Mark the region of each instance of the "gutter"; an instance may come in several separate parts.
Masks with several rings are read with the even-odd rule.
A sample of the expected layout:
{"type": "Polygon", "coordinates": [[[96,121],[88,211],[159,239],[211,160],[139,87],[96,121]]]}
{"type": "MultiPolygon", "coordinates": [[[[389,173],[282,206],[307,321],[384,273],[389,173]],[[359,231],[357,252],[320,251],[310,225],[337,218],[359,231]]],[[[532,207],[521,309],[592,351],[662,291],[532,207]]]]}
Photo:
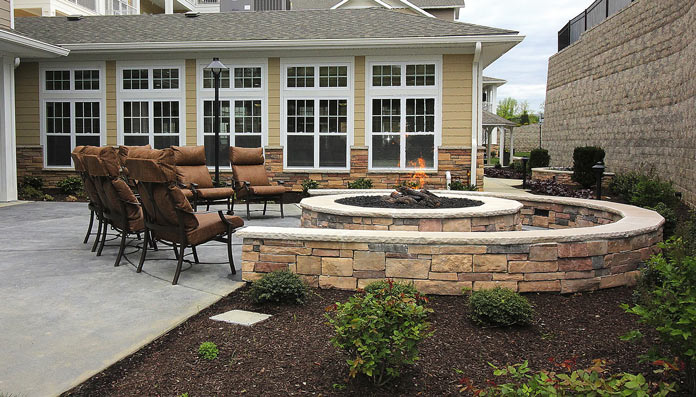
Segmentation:
{"type": "Polygon", "coordinates": [[[297,48],[310,49],[340,48],[345,49],[377,48],[384,47],[412,47],[416,45],[440,45],[444,46],[453,45],[484,43],[520,43],[525,37],[515,34],[500,34],[498,35],[426,37],[392,38],[336,39],[294,40],[257,40],[235,41],[191,41],[169,42],[148,42],[138,43],[134,42],[116,43],[68,43],[59,45],[75,53],[100,51],[105,52],[126,52],[130,53],[139,52],[166,51],[201,51],[210,50],[243,51],[255,49],[267,50],[272,49],[284,50],[297,48]]]}
{"type": "Polygon", "coordinates": [[[6,30],[0,29],[0,41],[4,41],[37,50],[60,56],[66,56],[70,53],[69,49],[47,43],[25,36],[6,30]]]}
{"type": "Polygon", "coordinates": [[[479,131],[482,121],[481,119],[482,115],[481,94],[480,89],[482,85],[482,73],[480,61],[482,49],[482,43],[477,41],[475,49],[472,71],[472,117],[471,150],[471,161],[470,184],[475,186],[477,183],[477,162],[478,140],[479,131]]]}

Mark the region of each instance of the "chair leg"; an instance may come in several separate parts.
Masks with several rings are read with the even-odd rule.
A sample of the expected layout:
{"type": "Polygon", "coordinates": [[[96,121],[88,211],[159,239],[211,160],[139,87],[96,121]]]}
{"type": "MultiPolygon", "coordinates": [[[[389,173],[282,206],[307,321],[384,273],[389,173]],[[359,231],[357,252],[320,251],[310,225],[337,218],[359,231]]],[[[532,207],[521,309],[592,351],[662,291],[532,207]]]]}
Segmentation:
{"type": "MultiPolygon", "coordinates": [[[[231,207],[231,200],[229,196],[227,199],[227,215],[233,215],[233,209],[231,207]]],[[[233,200],[232,201],[233,203],[233,200]]]]}
{"type": "Polygon", "coordinates": [[[246,200],[246,204],[247,218],[248,220],[251,219],[250,212],[250,205],[249,200],[246,200]]]}
{"type": "Polygon", "coordinates": [[[176,258],[179,259],[177,248],[177,244],[175,243],[173,243],[172,248],[174,252],[176,258]]]}
{"type": "Polygon", "coordinates": [[[127,233],[123,230],[121,233],[121,241],[119,251],[114,266],[117,267],[119,266],[125,249],[127,233]]]}
{"type": "Polygon", "coordinates": [[[209,201],[207,202],[206,211],[208,211],[210,210],[210,203],[209,201]]]}
{"type": "Polygon", "coordinates": [[[263,215],[265,216],[266,214],[267,204],[267,200],[264,201],[263,215]]]}
{"type": "Polygon", "coordinates": [[[192,246],[192,249],[194,260],[195,263],[198,264],[200,263],[199,260],[197,253],[196,246],[192,246]]]}
{"type": "Polygon", "coordinates": [[[109,224],[106,222],[103,223],[102,238],[97,252],[97,256],[101,256],[104,247],[109,224]]]}
{"type": "MultiPolygon", "coordinates": [[[[141,273],[142,269],[144,263],[148,248],[148,244],[150,243],[150,232],[151,231],[147,230],[145,232],[143,248],[142,251],[138,267],[137,268],[136,273],[141,273]]],[[[154,239],[152,241],[154,244],[154,239]]]]}
{"type": "Polygon", "coordinates": [[[152,250],[158,251],[158,248],[156,240],[151,236],[151,240],[150,238],[152,248],[154,249],[152,250]]]}
{"type": "Polygon", "coordinates": [[[87,233],[83,241],[83,244],[86,244],[88,241],[91,234],[92,229],[94,220],[95,213],[92,209],[90,212],[90,219],[89,224],[87,229],[87,233]]]}
{"type": "Polygon", "coordinates": [[[233,196],[230,201],[230,212],[229,210],[228,215],[233,215],[234,213],[234,209],[235,199],[233,196]]]}
{"type": "Polygon", "coordinates": [[[279,199],[279,204],[280,208],[281,218],[284,218],[284,201],[282,196],[280,200],[279,199]]]}
{"type": "Polygon", "coordinates": [[[178,282],[179,277],[181,272],[182,265],[184,256],[185,244],[181,244],[180,253],[179,251],[177,266],[174,278],[172,284],[172,285],[176,285],[178,282]]]}
{"type": "Polygon", "coordinates": [[[228,229],[227,242],[228,259],[230,264],[231,273],[236,275],[236,271],[233,257],[232,246],[232,230],[228,229]]]}
{"type": "Polygon", "coordinates": [[[91,252],[95,252],[99,243],[101,236],[102,231],[103,221],[101,217],[99,217],[97,233],[92,247],[91,252]]]}

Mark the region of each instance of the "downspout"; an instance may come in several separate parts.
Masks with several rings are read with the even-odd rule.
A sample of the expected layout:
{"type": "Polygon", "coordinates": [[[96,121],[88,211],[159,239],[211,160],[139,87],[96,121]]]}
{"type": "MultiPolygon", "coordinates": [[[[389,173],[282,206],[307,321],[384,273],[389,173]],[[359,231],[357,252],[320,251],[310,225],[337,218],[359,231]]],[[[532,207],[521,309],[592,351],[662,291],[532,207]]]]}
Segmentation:
{"type": "Polygon", "coordinates": [[[482,86],[482,73],[480,70],[480,59],[482,47],[481,42],[476,42],[472,71],[472,122],[471,145],[471,161],[470,184],[475,186],[477,183],[477,160],[478,140],[481,124],[480,118],[482,115],[481,92],[482,86]]]}

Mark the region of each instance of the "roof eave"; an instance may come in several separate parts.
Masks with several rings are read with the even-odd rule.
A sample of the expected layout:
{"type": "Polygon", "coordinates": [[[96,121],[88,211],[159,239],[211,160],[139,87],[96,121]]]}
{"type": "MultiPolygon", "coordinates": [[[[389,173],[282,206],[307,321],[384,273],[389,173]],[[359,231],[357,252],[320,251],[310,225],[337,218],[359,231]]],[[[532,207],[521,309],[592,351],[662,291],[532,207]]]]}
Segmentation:
{"type": "Polygon", "coordinates": [[[10,53],[16,56],[25,57],[43,58],[52,57],[67,56],[71,50],[62,47],[46,43],[11,31],[0,29],[0,51],[10,53]]]}
{"type": "Polygon", "coordinates": [[[59,45],[75,53],[94,52],[141,52],[164,51],[218,50],[223,49],[230,51],[242,51],[258,49],[271,50],[296,49],[309,49],[346,48],[350,49],[363,48],[404,47],[415,45],[438,45],[442,46],[468,44],[479,42],[486,43],[520,43],[525,37],[514,33],[504,34],[461,36],[419,37],[395,38],[339,39],[287,40],[257,40],[235,41],[203,41],[124,43],[84,43],[62,44],[59,45]]]}

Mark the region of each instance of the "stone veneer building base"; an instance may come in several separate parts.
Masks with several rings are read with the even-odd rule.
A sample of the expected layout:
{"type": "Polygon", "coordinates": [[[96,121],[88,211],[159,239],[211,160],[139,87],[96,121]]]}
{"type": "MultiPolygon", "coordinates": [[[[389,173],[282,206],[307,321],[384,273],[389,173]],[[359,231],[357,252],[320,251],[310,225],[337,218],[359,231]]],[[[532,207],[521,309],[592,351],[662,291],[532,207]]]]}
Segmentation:
{"type": "Polygon", "coordinates": [[[271,271],[288,269],[298,274],[314,287],[354,290],[376,280],[387,278],[413,283],[422,293],[453,295],[460,294],[463,288],[481,289],[501,286],[521,292],[549,292],[572,293],[634,284],[639,273],[638,265],[660,250],[656,246],[662,239],[663,218],[655,212],[621,204],[577,199],[491,194],[492,196],[516,199],[526,206],[522,209],[523,223],[533,225],[544,225],[555,230],[456,233],[444,232],[389,231],[249,227],[236,233],[243,238],[242,273],[243,280],[252,281],[271,271]]]}

